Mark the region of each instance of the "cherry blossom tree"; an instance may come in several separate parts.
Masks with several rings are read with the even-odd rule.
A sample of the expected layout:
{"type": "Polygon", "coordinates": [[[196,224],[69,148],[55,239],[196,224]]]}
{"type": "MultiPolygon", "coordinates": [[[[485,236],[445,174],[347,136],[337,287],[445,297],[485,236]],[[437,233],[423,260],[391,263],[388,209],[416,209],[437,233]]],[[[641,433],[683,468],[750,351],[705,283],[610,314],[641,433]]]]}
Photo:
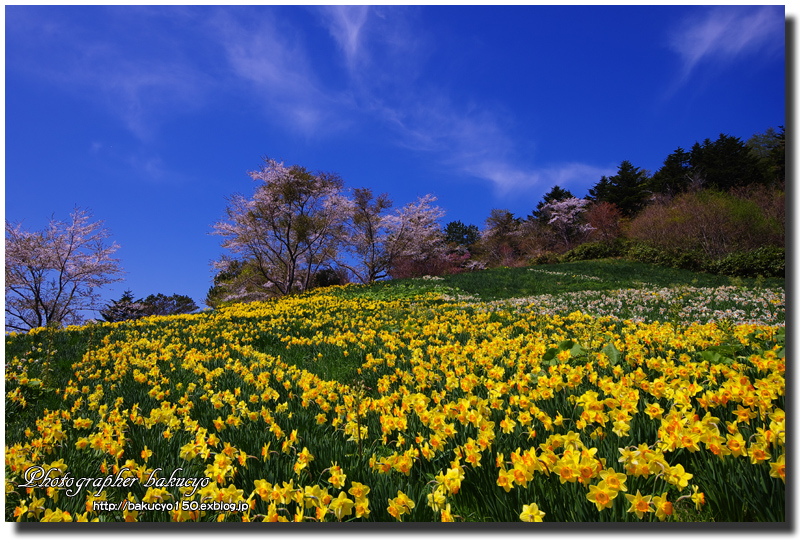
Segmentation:
{"type": "Polygon", "coordinates": [[[238,194],[228,198],[227,219],[213,225],[213,233],[224,238],[221,246],[231,252],[214,263],[216,270],[225,272],[235,266],[239,269],[232,275],[233,279],[225,284],[227,300],[252,299],[286,295],[309,288],[314,274],[324,264],[335,258],[343,216],[336,204],[344,182],[337,174],[321,172],[313,173],[298,165],[288,167],[272,159],[264,158],[264,162],[258,171],[249,172],[250,176],[259,183],[251,199],[238,194]]]}
{"type": "Polygon", "coordinates": [[[337,204],[344,212],[346,217],[342,239],[345,257],[340,257],[336,264],[349,270],[361,283],[370,283],[389,276],[400,260],[412,264],[437,256],[444,246],[444,238],[438,221],[446,214],[441,208],[433,204],[437,198],[430,194],[420,198],[415,202],[389,213],[393,203],[385,193],[375,198],[369,188],[354,189],[354,199],[343,198],[337,204]]]}
{"type": "Polygon", "coordinates": [[[568,251],[572,247],[574,242],[584,237],[594,227],[584,222],[584,212],[591,201],[572,197],[567,199],[546,204],[542,207],[542,215],[546,218],[548,226],[568,251]]]}
{"type": "Polygon", "coordinates": [[[385,220],[386,236],[384,247],[392,270],[396,267],[399,261],[403,261],[405,267],[414,266],[424,268],[427,262],[431,262],[445,256],[446,252],[446,245],[440,221],[445,216],[445,211],[434,204],[437,198],[431,194],[420,197],[416,202],[409,203],[394,213],[387,216],[385,220]]]}
{"type": "Polygon", "coordinates": [[[23,331],[49,325],[79,324],[83,318],[82,312],[100,308],[98,289],[105,285],[122,280],[123,273],[118,260],[112,256],[119,247],[116,243],[107,243],[110,234],[101,221],[93,222],[91,212],[76,207],[71,214],[71,222],[61,222],[52,217],[46,229],[39,231],[26,231],[20,223],[5,222],[5,295],[6,329],[23,331]]]}
{"type": "Polygon", "coordinates": [[[342,238],[344,251],[338,261],[338,265],[347,269],[362,283],[370,283],[387,276],[391,265],[391,255],[388,249],[387,212],[394,204],[386,193],[375,197],[369,188],[358,188],[354,190],[352,200],[343,196],[336,204],[346,216],[342,238]]]}

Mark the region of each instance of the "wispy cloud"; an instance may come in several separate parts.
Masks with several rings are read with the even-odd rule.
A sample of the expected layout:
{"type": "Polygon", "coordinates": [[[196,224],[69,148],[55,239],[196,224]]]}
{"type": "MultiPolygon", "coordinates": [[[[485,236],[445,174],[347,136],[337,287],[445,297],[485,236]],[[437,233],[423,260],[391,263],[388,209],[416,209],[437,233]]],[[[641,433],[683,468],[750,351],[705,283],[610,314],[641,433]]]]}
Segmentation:
{"type": "MultiPolygon", "coordinates": [[[[533,189],[579,181],[586,174],[598,178],[606,172],[591,165],[536,163],[533,155],[521,154],[515,134],[515,116],[495,103],[469,102],[476,96],[460,96],[443,80],[423,77],[429,56],[436,48],[437,36],[426,33],[418,8],[389,6],[333,6],[313,9],[330,39],[327,50],[320,47],[319,35],[312,40],[309,33],[318,29],[298,25],[297,19],[284,17],[281,9],[223,8],[174,9],[118,8],[102,13],[86,11],[18,11],[10,30],[27,49],[12,54],[14,69],[28,69],[30,74],[101,103],[141,140],[150,142],[165,120],[200,109],[223,94],[256,103],[267,118],[288,132],[305,137],[324,138],[353,129],[372,130],[403,148],[410,149],[443,166],[489,182],[501,196],[518,188],[533,189]],[[110,21],[111,29],[92,26],[92,20],[110,21]]],[[[162,160],[140,158],[133,164],[157,182],[167,177],[162,160]]]]}
{"type": "Polygon", "coordinates": [[[362,36],[361,31],[366,22],[370,10],[369,6],[340,6],[325,6],[321,9],[327,14],[326,18],[329,24],[329,32],[336,41],[344,54],[348,66],[351,70],[355,69],[356,65],[363,50],[361,46],[362,42],[362,36]]]}
{"type": "Polygon", "coordinates": [[[483,159],[463,164],[463,171],[474,176],[492,181],[498,196],[506,198],[511,196],[518,197],[524,192],[557,185],[566,189],[572,189],[576,191],[576,195],[587,186],[592,186],[603,176],[609,176],[615,174],[615,169],[608,167],[599,167],[576,162],[556,164],[545,167],[527,168],[516,166],[510,161],[483,159]]]}
{"type": "Polygon", "coordinates": [[[393,134],[395,144],[431,157],[447,168],[489,182],[499,197],[506,197],[519,190],[538,189],[558,183],[562,186],[578,183],[594,183],[604,174],[614,174],[610,169],[579,163],[570,163],[535,167],[525,164],[531,160],[521,159],[513,136],[514,126],[513,115],[496,104],[472,103],[457,103],[449,96],[451,89],[446,86],[434,86],[418,77],[431,50],[435,46],[435,39],[425,36],[414,23],[413,14],[401,10],[358,7],[329,7],[322,10],[323,20],[345,58],[354,95],[359,96],[359,105],[393,134]]]}
{"type": "Polygon", "coordinates": [[[349,123],[345,111],[350,107],[347,92],[337,92],[325,87],[316,75],[312,61],[302,42],[303,34],[298,28],[294,38],[287,37],[288,32],[281,30],[271,17],[263,15],[254,20],[245,21],[221,10],[215,17],[214,25],[219,43],[224,48],[230,69],[237,78],[250,84],[253,97],[271,117],[279,119],[288,129],[306,136],[314,134],[335,132],[349,123]]]}
{"type": "Polygon", "coordinates": [[[557,184],[563,187],[592,185],[604,175],[615,174],[615,169],[576,162],[538,165],[528,156],[522,158],[513,136],[514,126],[512,115],[497,109],[482,108],[473,106],[462,110],[440,95],[435,97],[422,98],[415,105],[397,109],[384,105],[378,111],[396,133],[396,143],[419,153],[427,153],[450,169],[491,183],[498,197],[518,196],[521,190],[537,190],[557,184]]]}
{"type": "Polygon", "coordinates": [[[170,180],[172,175],[168,171],[162,158],[156,155],[143,158],[130,158],[131,164],[138,169],[142,170],[147,178],[156,183],[161,183],[170,180]]]}
{"type": "Polygon", "coordinates": [[[684,82],[702,62],[711,61],[726,64],[740,56],[749,53],[763,53],[770,54],[784,46],[785,9],[781,6],[762,6],[758,7],[736,6],[721,6],[698,12],[692,12],[699,15],[683,21],[670,38],[669,46],[680,55],[683,63],[680,83],[684,82]]]}
{"type": "MultiPolygon", "coordinates": [[[[7,28],[15,37],[16,50],[11,62],[15,69],[102,104],[113,114],[119,117],[130,131],[143,139],[151,138],[157,125],[172,113],[193,111],[204,103],[208,88],[213,84],[209,77],[184,60],[169,53],[170,47],[155,48],[151,46],[133,49],[108,40],[108,30],[92,28],[79,18],[72,17],[73,11],[27,10],[14,10],[12,23],[7,28]],[[23,35],[32,36],[26,40],[23,35]]],[[[118,22],[123,19],[135,19],[136,23],[125,28],[141,30],[154,21],[147,12],[123,8],[109,13],[118,16],[108,20],[118,22]]],[[[159,33],[159,40],[169,40],[168,33],[159,33]]]]}
{"type": "Polygon", "coordinates": [[[111,59],[98,69],[100,62],[93,62],[94,69],[85,72],[86,76],[82,82],[101,90],[106,104],[120,115],[129,129],[143,140],[152,137],[157,125],[175,112],[187,112],[199,108],[205,99],[203,90],[205,77],[181,64],[166,62],[156,65],[111,59]]]}

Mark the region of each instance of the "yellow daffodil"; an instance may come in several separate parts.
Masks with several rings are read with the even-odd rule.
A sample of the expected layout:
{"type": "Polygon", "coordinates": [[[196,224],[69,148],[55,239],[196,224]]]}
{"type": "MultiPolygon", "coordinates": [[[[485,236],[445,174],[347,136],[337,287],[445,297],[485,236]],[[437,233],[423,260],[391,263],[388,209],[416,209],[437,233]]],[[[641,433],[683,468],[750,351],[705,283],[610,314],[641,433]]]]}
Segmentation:
{"type": "Polygon", "coordinates": [[[699,491],[699,486],[693,486],[693,492],[691,496],[692,501],[694,502],[697,510],[700,511],[702,506],[705,504],[705,498],[703,493],[699,491]]]}
{"type": "Polygon", "coordinates": [[[661,521],[664,521],[665,519],[673,514],[673,507],[671,503],[667,499],[667,492],[665,492],[660,496],[652,497],[652,501],[655,508],[656,517],[661,521]]]}
{"type": "Polygon", "coordinates": [[[781,454],[775,462],[770,462],[770,476],[774,478],[780,478],[785,485],[785,454],[781,454]]]}
{"type": "Polygon", "coordinates": [[[542,522],[546,512],[541,511],[536,503],[533,503],[529,505],[524,505],[522,511],[519,516],[521,521],[526,522],[542,522]]]}
{"type": "Polygon", "coordinates": [[[328,506],[339,522],[345,517],[352,513],[355,502],[348,498],[346,492],[340,492],[337,498],[333,499],[328,506]]]}
{"type": "Polygon", "coordinates": [[[636,495],[625,494],[625,496],[631,504],[631,506],[627,512],[635,512],[637,516],[640,520],[646,512],[647,513],[654,511],[650,505],[651,496],[642,496],[638,489],[636,495]]]}
{"type": "Polygon", "coordinates": [[[602,511],[605,508],[611,508],[614,499],[619,491],[610,488],[603,480],[598,484],[589,486],[589,492],[587,495],[587,499],[596,505],[598,511],[602,511]]]}
{"type": "Polygon", "coordinates": [[[333,486],[340,489],[343,487],[346,477],[346,476],[339,466],[335,463],[329,468],[329,473],[330,477],[329,480],[333,486]]]}

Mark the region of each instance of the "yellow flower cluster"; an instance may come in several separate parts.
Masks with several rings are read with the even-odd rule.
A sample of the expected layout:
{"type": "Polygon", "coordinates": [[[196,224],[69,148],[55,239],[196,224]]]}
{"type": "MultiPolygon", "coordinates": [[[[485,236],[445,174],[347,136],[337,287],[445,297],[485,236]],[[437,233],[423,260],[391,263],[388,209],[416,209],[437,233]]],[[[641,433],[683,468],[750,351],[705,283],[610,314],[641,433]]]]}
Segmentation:
{"type": "MultiPolygon", "coordinates": [[[[566,496],[573,485],[599,513],[620,504],[640,519],[650,512],[662,521],[673,514],[672,503],[685,491],[699,507],[706,500],[695,484],[699,470],[686,471],[686,455],[718,460],[745,459],[748,467],[768,467],[769,475],[785,483],[785,412],[780,408],[785,391],[785,359],[772,350],[715,364],[699,354],[726,338],[715,324],[684,326],[594,318],[578,312],[562,317],[447,303],[432,295],[396,301],[350,298],[334,290],[266,303],[230,306],[209,314],[148,319],[110,326],[101,341],[72,364],[73,377],[57,390],[64,403],[59,410],[47,411],[25,432],[25,439],[6,446],[6,487],[18,497],[13,520],[97,520],[94,501],[173,501],[170,520],[189,521],[213,518],[262,521],[377,519],[366,495],[388,482],[379,494],[389,503],[379,513],[401,521],[428,513],[445,522],[462,517],[461,494],[466,483],[483,481],[481,471],[496,465],[489,484],[478,489],[527,490],[534,482],[550,482],[566,496]],[[209,479],[207,486],[134,492],[84,490],[79,506],[84,512],[69,511],[61,488],[18,488],[29,468],[41,465],[56,478],[75,468],[138,479],[163,478],[166,460],[209,479]],[[224,512],[193,510],[189,502],[247,503],[248,510],[224,512]],[[324,377],[330,358],[353,366],[346,381],[324,377]],[[428,504],[419,506],[396,485],[416,481],[428,504]],[[646,487],[648,494],[627,495],[628,485],[646,487]],[[366,467],[354,468],[364,452],[366,467]]],[[[541,500],[514,510],[519,519],[535,522],[558,514],[541,500]]],[[[743,324],[734,328],[734,338],[745,348],[758,336],[769,337],[776,329],[743,324]]],[[[24,406],[21,383],[6,396],[24,406]]],[[[123,511],[116,518],[135,521],[145,512],[123,511]]],[[[22,372],[7,374],[7,381],[31,379],[22,372]]]]}

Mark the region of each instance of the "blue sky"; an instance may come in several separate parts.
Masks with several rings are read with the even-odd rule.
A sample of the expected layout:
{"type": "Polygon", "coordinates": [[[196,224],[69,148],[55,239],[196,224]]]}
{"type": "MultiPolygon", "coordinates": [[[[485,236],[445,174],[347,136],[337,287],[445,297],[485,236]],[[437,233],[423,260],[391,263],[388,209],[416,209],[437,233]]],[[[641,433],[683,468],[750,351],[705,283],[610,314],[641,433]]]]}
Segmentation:
{"type": "Polygon", "coordinates": [[[190,295],[200,306],[213,279],[209,263],[223,253],[210,225],[224,216],[227,195],[252,193],[255,185],[246,172],[257,169],[264,155],[312,169],[340,173],[347,186],[388,192],[398,207],[432,191],[447,214],[444,221],[459,220],[481,226],[492,208],[505,208],[524,218],[555,183],[581,197],[604,175],[613,174],[623,159],[655,173],[669,152],[724,133],[744,139],[785,123],[785,14],[783,6],[664,6],[260,7],[111,7],[5,6],[5,207],[6,219],[41,229],[52,214],[65,220],[75,205],[88,208],[111,229],[127,280],[104,290],[105,299],[117,298],[129,287],[138,298],[157,293],[190,295]]]}

